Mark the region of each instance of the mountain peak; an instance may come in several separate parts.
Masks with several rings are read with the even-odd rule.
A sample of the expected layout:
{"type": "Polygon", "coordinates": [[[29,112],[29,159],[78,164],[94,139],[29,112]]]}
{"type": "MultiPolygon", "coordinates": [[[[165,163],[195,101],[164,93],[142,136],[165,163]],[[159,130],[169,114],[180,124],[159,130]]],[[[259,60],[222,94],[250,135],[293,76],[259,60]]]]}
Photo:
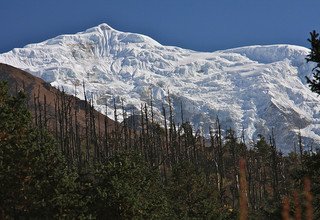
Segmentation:
{"type": "Polygon", "coordinates": [[[192,51],[176,47],[163,46],[149,37],[139,34],[117,31],[112,28],[104,23],[73,35],[63,35],[38,44],[31,44],[4,54],[0,54],[0,62],[9,64],[27,71],[56,87],[63,87],[68,94],[78,94],[78,98],[84,98],[81,83],[85,81],[88,98],[92,98],[98,110],[105,113],[108,104],[108,113],[112,118],[112,97],[118,97],[123,100],[126,109],[134,108],[138,111],[142,102],[150,103],[150,93],[154,99],[155,118],[161,120],[162,103],[166,104],[168,89],[172,97],[172,103],[176,110],[176,119],[182,118],[179,114],[182,102],[184,107],[183,114],[196,127],[202,126],[205,130],[219,118],[225,128],[231,127],[238,131],[244,130],[246,141],[254,140],[258,134],[269,136],[273,126],[278,145],[286,152],[294,145],[298,130],[300,129],[305,141],[320,143],[319,98],[310,91],[304,80],[306,75],[310,77],[313,65],[305,63],[305,58],[308,53],[308,49],[296,46],[288,45],[251,46],[210,53],[192,51]]]}
{"type": "Polygon", "coordinates": [[[96,27],[98,27],[102,30],[109,30],[113,29],[111,26],[105,23],[101,23],[101,24],[96,27]]]}
{"type": "Polygon", "coordinates": [[[94,27],[92,27],[88,29],[83,32],[79,32],[82,33],[89,33],[95,31],[115,31],[115,29],[114,29],[109,25],[106,23],[102,23],[94,27]]]}

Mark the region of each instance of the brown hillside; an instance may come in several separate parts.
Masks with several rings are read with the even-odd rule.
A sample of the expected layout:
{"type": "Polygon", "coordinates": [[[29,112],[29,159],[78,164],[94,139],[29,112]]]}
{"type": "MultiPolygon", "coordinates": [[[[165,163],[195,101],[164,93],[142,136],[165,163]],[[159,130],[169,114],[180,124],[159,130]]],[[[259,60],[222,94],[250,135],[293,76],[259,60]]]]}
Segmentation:
{"type": "MultiPolygon", "coordinates": [[[[61,103],[69,103],[70,107],[70,112],[66,113],[69,117],[70,121],[75,121],[75,114],[80,127],[81,134],[83,134],[86,122],[85,117],[86,113],[85,109],[86,103],[83,101],[73,96],[65,94],[44,81],[24,71],[6,64],[0,64],[0,81],[7,81],[9,86],[9,91],[13,94],[23,90],[27,95],[29,99],[28,105],[34,117],[34,118],[41,117],[46,119],[46,126],[52,131],[57,125],[57,117],[56,112],[57,106],[61,105],[61,103]],[[46,114],[43,114],[45,110],[46,114]]],[[[105,122],[105,116],[97,111],[93,110],[95,119],[96,129],[102,133],[104,132],[105,122]]],[[[115,122],[107,117],[108,127],[108,131],[112,130],[115,126],[115,122]]]]}

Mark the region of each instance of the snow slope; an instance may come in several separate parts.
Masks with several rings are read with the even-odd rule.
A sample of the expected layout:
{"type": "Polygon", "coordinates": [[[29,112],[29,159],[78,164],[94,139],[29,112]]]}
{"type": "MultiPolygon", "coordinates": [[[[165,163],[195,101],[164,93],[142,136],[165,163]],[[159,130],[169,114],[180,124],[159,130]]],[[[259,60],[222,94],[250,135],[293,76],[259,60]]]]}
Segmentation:
{"type": "Polygon", "coordinates": [[[192,122],[196,128],[201,127],[206,130],[219,117],[224,129],[231,127],[240,132],[244,130],[247,141],[255,140],[258,134],[269,136],[273,127],[278,147],[285,151],[291,150],[297,139],[297,133],[300,127],[305,145],[320,143],[320,98],[309,90],[305,81],[305,76],[311,73],[312,65],[305,62],[305,58],[309,50],[303,47],[288,45],[252,46],[208,53],[192,51],[176,47],[162,45],[147,36],[131,33],[126,33],[115,30],[106,24],[101,25],[73,35],[62,35],[37,44],[31,44],[0,55],[0,62],[6,63],[30,72],[57,87],[63,87],[65,91],[83,98],[82,81],[86,84],[87,95],[92,98],[100,111],[104,112],[106,102],[108,106],[108,116],[112,118],[112,96],[116,96],[119,104],[122,98],[128,110],[133,107],[139,110],[141,102],[149,102],[151,94],[155,100],[155,109],[160,120],[161,112],[161,103],[166,102],[169,89],[176,112],[176,121],[180,120],[180,108],[181,102],[184,110],[184,118],[192,122]]]}

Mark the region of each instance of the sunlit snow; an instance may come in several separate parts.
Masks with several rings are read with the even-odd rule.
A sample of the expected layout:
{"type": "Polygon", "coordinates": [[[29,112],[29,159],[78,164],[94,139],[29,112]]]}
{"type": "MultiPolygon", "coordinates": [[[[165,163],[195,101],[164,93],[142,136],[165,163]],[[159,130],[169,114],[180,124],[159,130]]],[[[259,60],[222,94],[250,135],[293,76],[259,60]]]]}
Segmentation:
{"type": "Polygon", "coordinates": [[[134,106],[138,110],[142,102],[150,102],[151,91],[155,102],[155,110],[160,120],[162,102],[167,103],[167,96],[169,90],[175,108],[176,120],[180,123],[180,106],[182,102],[185,119],[191,121],[197,129],[200,125],[206,131],[218,116],[224,129],[231,127],[240,132],[244,130],[247,141],[255,140],[258,134],[262,134],[268,137],[273,127],[278,147],[285,151],[289,151],[297,140],[297,134],[300,128],[306,145],[320,142],[320,98],[309,90],[306,84],[305,75],[311,76],[312,64],[306,64],[305,58],[309,50],[303,47],[288,45],[253,46],[208,53],[197,52],[176,47],[162,45],[147,36],[131,33],[126,33],[115,30],[106,24],[101,25],[73,35],[64,35],[36,44],[32,44],[0,55],[0,61],[25,70],[49,82],[54,86],[62,88],[70,94],[75,94],[75,87],[77,96],[83,99],[82,82],[86,84],[87,95],[94,100],[95,105],[100,111],[105,112],[105,104],[108,104],[108,116],[113,118],[112,99],[113,95],[119,100],[123,99],[128,109],[134,106]]]}

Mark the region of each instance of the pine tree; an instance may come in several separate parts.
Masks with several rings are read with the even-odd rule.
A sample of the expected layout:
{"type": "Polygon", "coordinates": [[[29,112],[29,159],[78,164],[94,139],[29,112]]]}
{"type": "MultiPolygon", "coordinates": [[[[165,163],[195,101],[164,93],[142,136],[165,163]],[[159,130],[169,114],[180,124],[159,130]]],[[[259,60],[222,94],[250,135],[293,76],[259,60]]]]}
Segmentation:
{"type": "Polygon", "coordinates": [[[143,160],[145,158],[132,151],[131,153],[122,153],[116,154],[107,164],[97,164],[94,173],[94,183],[91,187],[90,204],[91,213],[99,219],[167,219],[170,212],[167,200],[164,193],[163,186],[160,180],[158,173],[143,160]]]}
{"type": "Polygon", "coordinates": [[[311,44],[311,50],[306,59],[308,63],[309,61],[314,62],[317,64],[315,68],[313,70],[313,79],[311,79],[307,77],[307,81],[311,90],[312,91],[318,94],[320,94],[320,41],[319,34],[314,30],[315,31],[310,32],[310,37],[308,40],[311,44]]]}
{"type": "Polygon", "coordinates": [[[70,192],[75,188],[74,181],[75,175],[70,175],[65,162],[59,153],[52,138],[44,131],[34,128],[32,125],[31,115],[27,108],[26,101],[26,96],[21,91],[15,96],[8,95],[8,89],[6,84],[2,82],[0,84],[0,184],[0,207],[6,218],[14,218],[29,217],[33,218],[58,217],[70,212],[68,208],[74,201],[68,197],[70,192]]]}
{"type": "Polygon", "coordinates": [[[169,197],[172,204],[171,206],[175,213],[175,217],[178,219],[220,219],[224,213],[220,213],[218,210],[219,205],[218,198],[218,191],[213,186],[207,179],[205,174],[202,170],[197,168],[194,164],[186,161],[175,165],[173,169],[171,177],[168,188],[169,188],[169,197]]]}

